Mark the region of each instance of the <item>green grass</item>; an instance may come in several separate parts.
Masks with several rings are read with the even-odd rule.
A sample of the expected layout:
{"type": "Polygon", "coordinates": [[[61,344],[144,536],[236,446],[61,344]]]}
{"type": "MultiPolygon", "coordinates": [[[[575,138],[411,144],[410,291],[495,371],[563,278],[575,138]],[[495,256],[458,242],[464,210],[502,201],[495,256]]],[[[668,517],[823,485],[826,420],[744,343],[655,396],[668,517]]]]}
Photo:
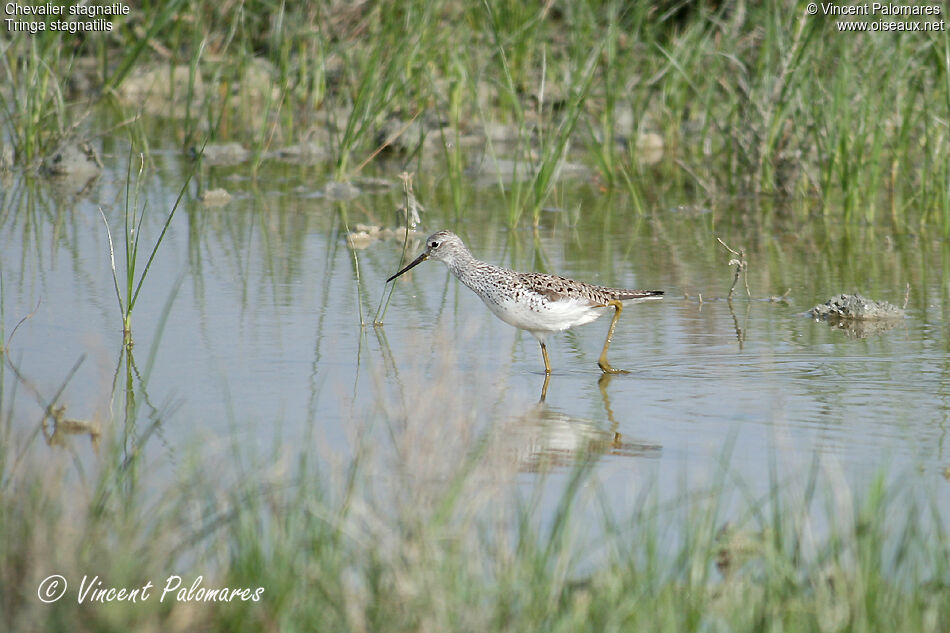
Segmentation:
{"type": "MultiPolygon", "coordinates": [[[[98,79],[106,93],[118,93],[138,65],[184,65],[205,81],[203,95],[188,94],[184,144],[193,144],[202,115],[214,140],[238,140],[254,147],[257,165],[267,149],[317,130],[331,152],[334,177],[346,181],[380,145],[379,130],[386,119],[442,120],[452,132],[442,145],[421,145],[413,159],[458,184],[477,151],[459,157],[456,142],[492,123],[511,125],[510,143],[488,145],[488,151],[521,164],[526,181],[500,184],[507,200],[509,224],[539,220],[538,210],[557,192],[557,166],[565,157],[590,163],[606,187],[624,186],[642,211],[669,185],[694,187],[706,201],[750,196],[812,197],[822,212],[851,221],[886,220],[909,226],[922,222],[949,227],[946,179],[950,109],[950,58],[947,32],[872,34],[838,33],[833,19],[807,16],[797,2],[742,5],[633,8],[619,2],[531,4],[487,0],[471,4],[418,0],[409,3],[348,6],[319,2],[301,7],[278,2],[244,2],[233,16],[218,4],[206,3],[184,14],[160,5],[141,7],[107,37],[77,44],[66,53],[56,33],[12,40],[3,52],[2,74],[12,80],[2,92],[3,126],[22,164],[30,164],[55,137],[89,131],[81,126],[85,109],[67,89],[79,59],[123,51],[118,66],[103,65],[98,79]],[[662,163],[650,169],[641,163],[638,142],[646,132],[664,139],[662,163]],[[256,89],[263,99],[240,96],[256,89]]],[[[463,196],[452,196],[461,213],[463,196]]],[[[425,132],[445,135],[444,127],[425,132]]]]}
{"type": "Polygon", "coordinates": [[[141,264],[139,245],[141,230],[147,211],[147,203],[140,200],[140,196],[145,168],[145,155],[139,154],[139,168],[134,178],[132,170],[134,156],[131,147],[127,164],[123,232],[122,230],[123,262],[121,274],[116,266],[115,247],[111,229],[107,219],[100,207],[100,214],[106,229],[109,246],[110,264],[119,311],[121,316],[124,344],[128,347],[132,345],[132,314],[152,263],[188,188],[194,168],[182,184],[179,194],[167,215],[161,230],[142,268],[137,272],[141,264]],[[119,274],[124,278],[120,289],[119,274]]]}
{"type": "Polygon", "coordinates": [[[17,46],[9,45],[0,57],[0,64],[6,87],[0,91],[0,113],[5,140],[12,145],[18,162],[25,165],[36,165],[41,157],[64,135],[67,123],[64,90],[65,75],[70,72],[71,60],[63,59],[62,47],[51,39],[23,37],[17,46]]]}

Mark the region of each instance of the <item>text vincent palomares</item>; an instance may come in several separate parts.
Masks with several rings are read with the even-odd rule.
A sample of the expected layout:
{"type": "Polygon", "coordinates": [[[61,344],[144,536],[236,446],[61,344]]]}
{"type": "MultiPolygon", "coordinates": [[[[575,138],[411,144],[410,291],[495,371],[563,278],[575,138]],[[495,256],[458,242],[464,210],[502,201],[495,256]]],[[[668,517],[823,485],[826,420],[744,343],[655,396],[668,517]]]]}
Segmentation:
{"type": "Polygon", "coordinates": [[[831,3],[821,3],[820,5],[822,15],[845,16],[849,15],[864,16],[881,15],[894,16],[936,16],[941,14],[941,5],[907,5],[876,3],[869,3],[850,5],[831,3]]]}
{"type": "MultiPolygon", "coordinates": [[[[202,586],[203,576],[198,576],[189,587],[182,587],[182,578],[177,575],[169,575],[166,580],[158,601],[164,602],[165,598],[179,602],[217,602],[248,601],[259,602],[264,591],[264,587],[250,588],[224,588],[207,589],[202,586]]],[[[151,598],[150,591],[155,587],[150,580],[140,587],[130,588],[105,586],[98,576],[89,577],[84,575],[77,594],[77,603],[94,602],[144,602],[151,598]]],[[[55,574],[43,580],[38,588],[37,593],[42,601],[48,603],[55,602],[65,595],[68,581],[62,576],[55,574]]]]}

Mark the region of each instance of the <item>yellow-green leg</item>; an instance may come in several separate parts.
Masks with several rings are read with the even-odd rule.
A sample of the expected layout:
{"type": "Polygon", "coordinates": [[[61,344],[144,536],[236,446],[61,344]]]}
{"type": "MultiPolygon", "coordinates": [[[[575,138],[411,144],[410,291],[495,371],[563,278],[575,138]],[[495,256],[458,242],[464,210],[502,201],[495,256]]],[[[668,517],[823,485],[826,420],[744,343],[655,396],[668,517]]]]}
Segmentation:
{"type": "Polygon", "coordinates": [[[550,375],[552,371],[545,343],[543,341],[539,341],[544,362],[545,366],[545,374],[550,375]]]}
{"type": "Polygon", "coordinates": [[[612,319],[598,364],[602,371],[609,374],[630,373],[625,370],[612,368],[607,359],[607,352],[615,330],[616,325],[622,311],[622,303],[616,300],[612,300],[605,305],[615,307],[615,312],[612,319]]]}
{"type": "Polygon", "coordinates": [[[543,403],[545,400],[548,387],[550,380],[550,373],[546,373],[543,384],[540,397],[539,402],[543,403]]]}
{"type": "Polygon", "coordinates": [[[614,434],[614,438],[610,443],[611,447],[618,449],[622,448],[623,442],[622,434],[618,431],[619,425],[614,416],[607,392],[607,387],[611,379],[612,375],[608,373],[603,373],[598,381],[598,383],[608,420],[611,425],[611,430],[614,434]]]}

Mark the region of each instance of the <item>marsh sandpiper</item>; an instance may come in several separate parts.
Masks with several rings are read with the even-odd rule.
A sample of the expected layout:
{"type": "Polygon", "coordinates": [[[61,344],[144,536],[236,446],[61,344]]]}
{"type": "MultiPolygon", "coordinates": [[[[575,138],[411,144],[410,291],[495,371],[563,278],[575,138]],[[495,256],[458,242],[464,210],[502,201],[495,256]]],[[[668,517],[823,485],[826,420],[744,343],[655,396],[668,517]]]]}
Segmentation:
{"type": "Polygon", "coordinates": [[[424,253],[388,279],[387,283],[428,259],[444,262],[457,279],[476,293],[496,316],[507,323],[531,333],[540,344],[546,375],[552,373],[545,341],[549,334],[562,331],[594,321],[610,307],[614,307],[614,313],[598,363],[604,374],[628,373],[624,370],[615,369],[608,363],[607,352],[624,303],[663,298],[663,291],[649,290],[636,290],[599,286],[550,274],[517,272],[477,260],[470,252],[458,236],[448,231],[438,231],[427,238],[424,253]]]}

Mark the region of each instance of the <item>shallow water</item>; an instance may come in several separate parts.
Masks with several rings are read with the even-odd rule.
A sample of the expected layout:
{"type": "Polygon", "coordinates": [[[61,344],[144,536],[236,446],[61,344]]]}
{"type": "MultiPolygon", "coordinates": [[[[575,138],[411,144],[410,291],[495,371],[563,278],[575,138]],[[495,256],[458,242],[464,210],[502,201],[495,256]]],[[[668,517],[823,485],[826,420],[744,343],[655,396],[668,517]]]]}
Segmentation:
{"type": "MultiPolygon", "coordinates": [[[[135,378],[146,419],[158,420],[154,435],[121,427],[122,336],[101,209],[110,222],[121,268],[126,153],[106,147],[107,170],[85,190],[6,175],[0,220],[3,327],[11,361],[23,378],[3,374],[4,411],[13,418],[13,438],[33,460],[59,460],[80,472],[93,468],[101,457],[85,435],[60,436],[61,446],[46,446],[37,432],[46,405],[82,358],[58,400],[66,415],[142,441],[154,477],[180,470],[191,460],[218,462],[232,473],[235,450],[259,465],[306,450],[331,458],[349,455],[366,436],[394,444],[407,464],[420,464],[443,453],[449,463],[488,436],[486,461],[523,473],[516,480],[531,483],[539,472],[554,472],[545,485],[557,488],[578,458],[595,457],[595,474],[622,512],[646,481],[668,497],[705,484],[725,463],[755,491],[767,488],[770,464],[807,465],[818,455],[859,483],[885,463],[894,477],[912,473],[947,506],[947,330],[947,243],[934,235],[835,224],[751,202],[703,208],[672,194],[638,217],[622,194],[606,195],[587,179],[564,180],[536,228],[505,229],[505,202],[494,184],[464,191],[465,212],[453,213],[445,183],[417,175],[414,189],[425,207],[421,236],[444,227],[458,232],[478,258],[522,270],[541,270],[607,285],[666,290],[666,299],[625,308],[608,357],[631,373],[602,379],[596,364],[609,319],[552,337],[548,344],[554,371],[540,407],[544,365],[535,339],[499,321],[439,263],[425,263],[397,281],[380,327],[372,324],[389,288],[384,281],[401,263],[402,241],[381,239],[355,251],[346,246],[346,230],[361,222],[395,228],[402,197],[396,164],[380,163],[372,175],[390,181],[344,201],[327,199],[328,175],[318,168],[267,162],[255,181],[246,167],[204,168],[190,188],[151,269],[133,314],[135,378]],[[903,304],[906,284],[911,286],[906,319],[887,331],[861,338],[804,316],[806,309],[844,291],[903,304]],[[748,253],[750,299],[741,281],[732,302],[725,300],[734,272],[717,236],[748,253]],[[234,196],[224,207],[205,207],[197,193],[222,186],[234,196]]],[[[141,233],[140,269],[191,166],[174,152],[158,152],[141,180],[148,211],[141,233]]],[[[405,257],[415,257],[422,247],[417,237],[405,257]]]]}

